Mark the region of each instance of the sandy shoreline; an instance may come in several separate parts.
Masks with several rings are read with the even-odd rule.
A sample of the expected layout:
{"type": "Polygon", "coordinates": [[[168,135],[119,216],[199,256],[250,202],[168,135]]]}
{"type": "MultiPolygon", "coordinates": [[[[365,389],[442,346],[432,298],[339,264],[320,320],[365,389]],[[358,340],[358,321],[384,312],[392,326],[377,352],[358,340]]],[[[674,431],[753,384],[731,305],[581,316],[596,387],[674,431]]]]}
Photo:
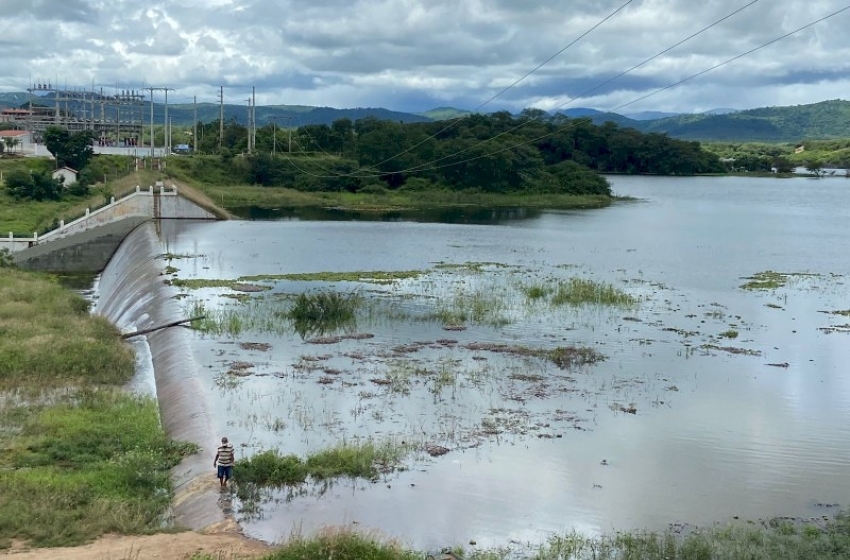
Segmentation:
{"type": "Polygon", "coordinates": [[[271,547],[261,542],[249,538],[240,533],[234,522],[226,522],[223,526],[212,528],[214,532],[200,533],[191,531],[140,536],[106,535],[89,544],[75,547],[43,548],[30,548],[16,541],[11,548],[0,551],[0,557],[15,560],[126,560],[146,559],[167,560],[186,560],[198,552],[210,554],[217,558],[226,558],[230,560],[259,558],[270,551],[271,547]]]}

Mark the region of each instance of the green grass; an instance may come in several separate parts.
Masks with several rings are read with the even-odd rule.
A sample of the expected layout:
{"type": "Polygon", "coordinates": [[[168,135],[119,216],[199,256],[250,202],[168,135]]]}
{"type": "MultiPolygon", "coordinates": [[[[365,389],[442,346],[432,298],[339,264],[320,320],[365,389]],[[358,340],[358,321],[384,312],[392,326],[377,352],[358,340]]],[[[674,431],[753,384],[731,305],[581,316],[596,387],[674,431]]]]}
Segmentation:
{"type": "Polygon", "coordinates": [[[234,478],[238,485],[254,485],[268,487],[290,486],[304,483],[308,478],[318,481],[344,477],[371,479],[377,476],[381,470],[393,469],[399,464],[410,450],[409,446],[391,443],[379,444],[370,441],[359,444],[343,444],[317,452],[304,459],[292,454],[282,455],[276,450],[263,451],[249,458],[237,461],[234,468],[234,478]]]}
{"type": "Polygon", "coordinates": [[[17,538],[33,546],[61,546],[82,544],[106,533],[131,534],[157,532],[166,528],[172,490],[169,469],[193,448],[169,441],[162,431],[156,401],[124,394],[118,388],[133,376],[135,360],[132,352],[120,339],[117,330],[104,319],[88,315],[88,303],[79,296],[61,288],[53,277],[4,268],[0,274],[0,390],[7,392],[0,416],[0,544],[17,538]]]}
{"type": "Polygon", "coordinates": [[[571,306],[594,305],[618,307],[627,309],[635,307],[639,303],[637,299],[626,292],[617,288],[611,284],[578,277],[574,277],[563,281],[559,281],[553,291],[551,303],[556,306],[566,305],[571,306]]]}
{"type": "MultiPolygon", "coordinates": [[[[781,521],[771,521],[763,525],[751,524],[723,525],[705,529],[696,528],[688,534],[626,532],[590,538],[574,532],[551,536],[543,545],[527,546],[520,543],[500,549],[475,549],[464,551],[462,546],[451,550],[465,560],[765,560],[842,560],[850,557],[850,522],[846,514],[840,514],[824,526],[808,523],[799,526],[781,521]]],[[[327,530],[311,537],[296,536],[265,556],[261,560],[305,560],[324,559],[345,560],[423,560],[427,553],[410,550],[395,542],[372,535],[346,530],[327,530]]],[[[213,555],[197,554],[190,560],[221,560],[213,555]]]]}
{"type": "Polygon", "coordinates": [[[757,273],[749,277],[743,278],[748,281],[740,286],[741,289],[753,291],[758,290],[773,290],[784,287],[793,279],[798,279],[808,277],[810,278],[819,276],[818,274],[797,272],[793,273],[786,273],[771,271],[770,270],[757,273]]]}
{"type": "MultiPolygon", "coordinates": [[[[5,236],[12,232],[19,236],[31,237],[34,232],[42,233],[58,225],[59,220],[69,221],[83,215],[86,208],[100,207],[104,202],[104,195],[93,188],[90,195],[82,197],[67,196],[60,201],[44,201],[18,200],[7,195],[4,187],[0,187],[0,234],[5,236]]],[[[31,170],[52,170],[54,162],[47,158],[18,158],[10,160],[0,160],[0,172],[6,173],[12,169],[21,168],[31,170]]],[[[122,193],[131,185],[124,178],[108,183],[105,192],[122,193]]],[[[103,161],[115,159],[107,155],[103,161]]]]}
{"type": "Polygon", "coordinates": [[[738,337],[739,335],[738,331],[732,329],[719,333],[719,337],[723,338],[734,339],[738,337]]]}
{"type": "Polygon", "coordinates": [[[40,390],[79,384],[120,384],[130,379],[134,370],[133,352],[118,338],[118,330],[105,319],[91,316],[88,311],[88,302],[78,295],[64,289],[57,281],[45,276],[7,268],[0,275],[0,390],[17,389],[40,390]]]}

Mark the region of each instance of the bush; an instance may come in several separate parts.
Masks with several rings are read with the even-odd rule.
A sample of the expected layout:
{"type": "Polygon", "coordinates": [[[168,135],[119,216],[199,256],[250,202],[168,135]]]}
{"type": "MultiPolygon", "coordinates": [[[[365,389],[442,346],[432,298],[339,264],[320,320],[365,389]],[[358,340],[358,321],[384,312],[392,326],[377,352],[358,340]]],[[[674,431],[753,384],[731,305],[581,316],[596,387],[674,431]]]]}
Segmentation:
{"type": "Polygon", "coordinates": [[[5,180],[6,188],[10,195],[19,199],[26,198],[39,201],[46,200],[58,200],[61,196],[63,188],[61,180],[54,180],[48,171],[37,171],[29,172],[23,169],[15,169],[8,172],[5,180]]]}

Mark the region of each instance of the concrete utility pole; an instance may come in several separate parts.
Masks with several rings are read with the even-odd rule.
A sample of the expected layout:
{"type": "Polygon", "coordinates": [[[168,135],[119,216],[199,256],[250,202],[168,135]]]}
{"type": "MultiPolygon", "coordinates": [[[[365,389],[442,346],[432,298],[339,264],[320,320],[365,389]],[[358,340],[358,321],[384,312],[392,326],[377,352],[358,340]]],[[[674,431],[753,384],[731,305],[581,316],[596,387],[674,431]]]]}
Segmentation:
{"type": "MultiPolygon", "coordinates": [[[[149,87],[144,89],[150,90],[150,112],[151,154],[151,158],[155,157],[155,146],[154,123],[154,108],[153,91],[165,91],[165,122],[166,132],[168,127],[167,108],[167,91],[174,91],[174,88],[162,87],[149,87]]],[[[168,142],[167,135],[163,143],[167,146],[168,142]]]]}
{"type": "Polygon", "coordinates": [[[220,86],[219,99],[220,97],[220,115],[219,138],[218,150],[221,154],[223,144],[224,128],[224,123],[223,119],[224,115],[223,100],[223,86],[220,86]]]}
{"type": "Polygon", "coordinates": [[[193,132],[192,149],[192,153],[197,153],[197,96],[193,96],[193,132]]]}
{"type": "Polygon", "coordinates": [[[251,101],[250,96],[247,100],[247,109],[248,107],[247,114],[247,153],[250,154],[251,152],[250,123],[251,107],[250,108],[251,101]]]}
{"type": "Polygon", "coordinates": [[[164,87],[163,89],[165,93],[165,105],[164,109],[165,135],[164,141],[165,147],[165,156],[170,155],[171,151],[171,133],[170,122],[168,116],[168,91],[174,91],[173,88],[164,87]]]}
{"type": "Polygon", "coordinates": [[[251,144],[252,152],[256,147],[256,107],[255,86],[252,86],[251,119],[251,123],[250,127],[249,132],[251,136],[251,144]]]}

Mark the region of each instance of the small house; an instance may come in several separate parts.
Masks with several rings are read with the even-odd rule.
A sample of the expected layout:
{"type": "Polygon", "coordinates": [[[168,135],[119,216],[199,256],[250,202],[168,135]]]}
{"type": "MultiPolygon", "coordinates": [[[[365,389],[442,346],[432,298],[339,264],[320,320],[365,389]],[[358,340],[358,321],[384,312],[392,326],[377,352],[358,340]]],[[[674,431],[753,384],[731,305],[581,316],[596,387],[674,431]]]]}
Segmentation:
{"type": "Polygon", "coordinates": [[[72,185],[77,182],[78,171],[75,170],[68,167],[64,167],[54,170],[51,177],[55,180],[61,178],[65,187],[72,185]]]}
{"type": "Polygon", "coordinates": [[[29,146],[32,142],[32,133],[28,131],[18,130],[0,130],[0,141],[5,144],[4,148],[9,151],[23,151],[25,146],[29,146]]]}

